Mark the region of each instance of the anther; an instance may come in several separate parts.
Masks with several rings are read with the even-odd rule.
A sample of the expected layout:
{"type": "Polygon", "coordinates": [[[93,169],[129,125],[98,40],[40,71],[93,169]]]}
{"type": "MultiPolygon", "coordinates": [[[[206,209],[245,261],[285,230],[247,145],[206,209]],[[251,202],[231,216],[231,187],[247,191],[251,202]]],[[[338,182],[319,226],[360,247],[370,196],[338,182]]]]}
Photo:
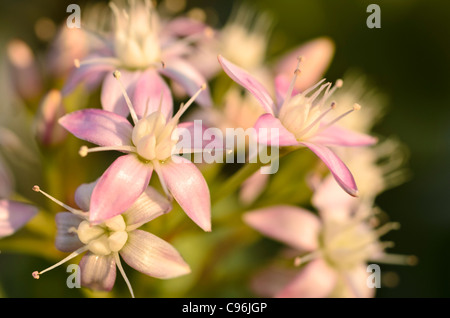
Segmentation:
{"type": "Polygon", "coordinates": [[[80,68],[81,64],[80,65],[80,60],[78,59],[74,59],[74,65],[76,68],[80,68]]]}
{"type": "Polygon", "coordinates": [[[38,185],[34,185],[32,189],[32,190],[36,192],[40,192],[40,187],[38,185]]]}
{"type": "Polygon", "coordinates": [[[113,75],[116,79],[120,79],[121,76],[121,72],[117,70],[116,69],[113,73],[113,75]]]}
{"type": "Polygon", "coordinates": [[[34,271],[32,274],[33,278],[35,279],[39,279],[40,277],[39,272],[38,271],[34,271]]]}
{"type": "Polygon", "coordinates": [[[358,111],[362,108],[361,107],[359,104],[355,103],[353,106],[353,110],[358,111]]]}
{"type": "Polygon", "coordinates": [[[88,154],[89,150],[87,146],[81,146],[79,150],[79,152],[78,152],[81,157],[86,157],[88,154]]]}

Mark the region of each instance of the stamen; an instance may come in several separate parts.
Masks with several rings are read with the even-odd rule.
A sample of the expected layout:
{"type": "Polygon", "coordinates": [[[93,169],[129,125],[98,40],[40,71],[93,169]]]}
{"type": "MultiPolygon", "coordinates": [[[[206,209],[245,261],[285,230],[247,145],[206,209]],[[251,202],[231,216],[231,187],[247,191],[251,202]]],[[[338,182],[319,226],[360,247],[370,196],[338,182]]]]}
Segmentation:
{"type": "Polygon", "coordinates": [[[57,267],[74,258],[84,252],[88,250],[88,248],[87,246],[83,246],[74,252],[69,255],[65,258],[57,263],[51,266],[46,269],[39,272],[38,271],[34,271],[32,274],[33,278],[38,279],[40,278],[40,275],[57,267]]]}
{"type": "Polygon", "coordinates": [[[98,147],[88,148],[88,147],[84,145],[80,147],[79,154],[82,157],[86,157],[89,153],[93,152],[108,151],[112,151],[110,150],[125,152],[129,153],[133,152],[137,152],[137,151],[136,147],[132,146],[125,145],[119,146],[110,146],[98,147]]]}
{"type": "Polygon", "coordinates": [[[78,59],[74,59],[74,64],[76,68],[80,68],[82,66],[94,64],[108,64],[117,67],[121,65],[120,60],[116,58],[110,57],[99,57],[101,58],[96,58],[88,59],[81,61],[78,59]]]}
{"type": "Polygon", "coordinates": [[[307,89],[303,92],[302,93],[303,96],[305,96],[315,89],[320,85],[327,79],[325,78],[324,78],[311,87],[307,89]]]}
{"type": "MultiPolygon", "coordinates": [[[[327,91],[331,85],[332,84],[328,82],[328,83],[321,85],[321,86],[312,96],[308,97],[306,104],[307,103],[312,105],[315,100],[322,92],[326,87],[327,91]]],[[[314,106],[319,105],[321,104],[319,103],[315,103],[314,106]]]]}
{"type": "Polygon", "coordinates": [[[294,261],[294,266],[298,267],[299,266],[306,263],[311,261],[321,256],[322,254],[323,253],[319,250],[312,252],[300,257],[301,256],[296,257],[294,261]]]}
{"type": "Polygon", "coordinates": [[[333,120],[322,127],[317,133],[317,134],[323,131],[334,124],[354,111],[358,111],[362,108],[361,107],[359,104],[355,103],[352,109],[349,110],[343,114],[339,116],[333,120]]]}
{"type": "Polygon", "coordinates": [[[116,264],[119,270],[127,285],[131,294],[132,298],[135,298],[133,290],[130,282],[127,277],[123,268],[121,264],[120,258],[118,253],[113,253],[116,264]]]}
{"type": "Polygon", "coordinates": [[[181,117],[184,113],[190,106],[195,100],[206,88],[207,87],[206,84],[203,84],[197,92],[190,98],[186,104],[182,104],[180,107],[180,108],[177,113],[173,116],[172,121],[174,122],[178,122],[181,117]]]}
{"type": "Polygon", "coordinates": [[[300,64],[302,60],[302,57],[300,56],[296,59],[298,60],[296,68],[294,72],[294,75],[291,81],[284,101],[281,107],[282,107],[287,104],[288,104],[292,96],[292,93],[298,76],[301,73],[300,68],[300,64]]]}
{"type": "Polygon", "coordinates": [[[329,109],[328,109],[324,112],[310,124],[302,130],[299,134],[300,135],[302,135],[306,133],[313,127],[317,124],[332,110],[336,108],[336,103],[334,102],[332,102],[329,109]]]}
{"type": "Polygon", "coordinates": [[[418,261],[418,258],[414,255],[409,255],[395,254],[387,253],[378,258],[374,259],[371,261],[392,265],[406,265],[413,266],[417,265],[418,261]]]}
{"type": "Polygon", "coordinates": [[[120,79],[121,75],[120,71],[117,70],[113,72],[113,76],[118,80],[119,84],[125,99],[130,112],[132,118],[135,126],[138,122],[138,118],[130,99],[122,82],[120,79]]]}
{"type": "Polygon", "coordinates": [[[38,192],[42,194],[57,204],[64,208],[68,211],[83,218],[87,219],[88,217],[88,213],[80,210],[75,209],[63,203],[52,196],[41,190],[39,186],[35,185],[32,189],[33,191],[38,192]]]}
{"type": "Polygon", "coordinates": [[[384,235],[392,230],[396,230],[400,229],[400,223],[396,222],[389,222],[380,227],[375,230],[375,233],[380,237],[384,235]]]}

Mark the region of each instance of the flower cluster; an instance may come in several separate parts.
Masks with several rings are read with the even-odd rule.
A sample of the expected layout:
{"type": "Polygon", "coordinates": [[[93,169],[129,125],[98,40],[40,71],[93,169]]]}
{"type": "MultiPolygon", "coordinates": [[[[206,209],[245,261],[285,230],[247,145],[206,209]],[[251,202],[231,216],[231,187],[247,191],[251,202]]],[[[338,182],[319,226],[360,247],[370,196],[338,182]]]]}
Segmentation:
{"type": "MultiPolygon", "coordinates": [[[[31,274],[35,278],[83,254],[79,262],[80,285],[91,290],[113,292],[117,268],[134,298],[135,282],[126,275],[122,261],[143,274],[163,280],[186,277],[181,289],[202,295],[224,295],[211,293],[215,282],[233,280],[218,269],[219,275],[211,269],[222,259],[236,259],[243,269],[229,274],[252,287],[252,294],[274,297],[374,297],[375,290],[367,285],[367,262],[411,264],[415,258],[385,252],[393,244],[379,241],[381,236],[398,227],[396,222],[381,222],[375,200],[378,194],[404,181],[405,154],[399,141],[374,135],[372,128],[381,111],[377,97],[364,95],[363,77],[336,79],[334,83],[322,78],[332,60],[335,48],[332,40],[325,37],[314,39],[275,58],[275,63],[268,64],[268,40],[273,24],[269,15],[253,13],[250,8],[239,6],[224,27],[213,27],[188,15],[174,17],[148,0],[112,1],[106,7],[94,8],[108,19],[108,25],[69,30],[65,25],[53,42],[45,64],[49,72],[40,75],[31,51],[25,43],[16,40],[9,45],[8,63],[15,69],[12,73],[29,81],[17,79],[10,102],[6,99],[0,129],[0,148],[11,157],[0,161],[0,237],[10,236],[17,231],[33,240],[36,231],[48,242],[52,239],[57,250],[70,254],[47,268],[31,274]],[[291,249],[286,252],[280,245],[269,257],[256,263],[248,258],[256,257],[250,246],[265,241],[264,236],[288,245],[291,249]],[[23,116],[33,118],[31,142],[10,118],[14,100],[23,101],[23,116]],[[217,158],[245,158],[244,162],[230,163],[190,160],[212,154],[217,158]],[[264,153],[277,162],[280,171],[265,170],[264,153]],[[49,199],[28,194],[30,188],[49,199]],[[34,162],[19,161],[20,157],[37,158],[34,162]],[[248,256],[240,256],[244,245],[249,248],[248,256]],[[65,212],[55,211],[53,202],[63,208],[65,212]],[[27,178],[21,162],[31,171],[27,178]],[[48,188],[55,195],[42,191],[40,186],[48,188]],[[40,209],[39,220],[32,219],[40,209]],[[282,269],[277,261],[286,260],[282,269]],[[55,197],[64,197],[67,205],[55,197]],[[56,232],[48,229],[56,223],[56,232]]],[[[2,240],[7,248],[14,236],[2,240]]]]}

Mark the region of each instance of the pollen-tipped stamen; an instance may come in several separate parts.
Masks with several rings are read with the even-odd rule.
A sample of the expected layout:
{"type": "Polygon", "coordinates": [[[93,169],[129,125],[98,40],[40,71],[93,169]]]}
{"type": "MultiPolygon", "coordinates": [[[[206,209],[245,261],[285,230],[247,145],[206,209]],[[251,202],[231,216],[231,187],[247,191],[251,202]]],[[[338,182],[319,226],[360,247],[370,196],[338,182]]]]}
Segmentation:
{"type": "Polygon", "coordinates": [[[361,106],[359,104],[355,103],[352,109],[351,109],[344,113],[339,116],[333,120],[322,127],[317,133],[317,134],[323,131],[336,123],[348,115],[355,111],[359,111],[361,108],[361,106]]]}
{"type": "Polygon", "coordinates": [[[118,151],[130,153],[135,152],[137,151],[136,147],[127,145],[117,146],[108,146],[96,147],[88,148],[87,146],[83,145],[82,147],[81,145],[79,152],[78,152],[81,157],[86,157],[89,153],[93,152],[110,151],[118,151]]]}
{"type": "Polygon", "coordinates": [[[75,209],[69,206],[58,200],[52,196],[45,192],[41,190],[39,186],[35,185],[32,189],[33,191],[38,192],[42,194],[57,204],[64,208],[68,211],[74,214],[87,219],[88,217],[88,213],[80,210],[75,209]]]}
{"type": "Polygon", "coordinates": [[[87,246],[83,246],[72,253],[57,263],[41,271],[34,271],[32,274],[33,278],[38,279],[39,279],[42,274],[51,270],[61,265],[74,258],[88,250],[88,248],[87,246]]]}
{"type": "Polygon", "coordinates": [[[299,134],[300,136],[305,134],[306,133],[319,123],[330,111],[336,108],[336,103],[334,102],[332,102],[329,108],[325,111],[310,124],[302,130],[299,134]]]}
{"type": "Polygon", "coordinates": [[[299,266],[309,262],[313,260],[318,258],[318,257],[322,256],[322,252],[319,250],[317,250],[302,256],[297,256],[294,260],[294,266],[298,267],[299,266]]]}
{"type": "Polygon", "coordinates": [[[81,68],[79,67],[89,65],[96,64],[108,64],[116,67],[120,66],[121,63],[119,59],[111,57],[98,57],[100,58],[96,58],[86,59],[82,61],[78,59],[74,59],[74,64],[76,68],[81,68]]]}
{"type": "Polygon", "coordinates": [[[295,69],[293,78],[292,78],[288,89],[286,95],[285,99],[282,105],[282,107],[287,104],[288,104],[292,96],[292,93],[294,89],[297,78],[300,74],[301,73],[300,66],[301,62],[303,58],[300,56],[298,57],[297,58],[298,62],[297,63],[296,69],[295,69]]]}
{"type": "Polygon", "coordinates": [[[172,121],[178,122],[181,117],[187,110],[195,100],[206,88],[207,87],[206,84],[203,84],[199,89],[186,103],[181,105],[180,108],[177,113],[173,116],[172,121]]]}
{"type": "Polygon", "coordinates": [[[134,123],[134,125],[136,125],[138,121],[138,118],[130,99],[122,82],[120,79],[121,75],[120,71],[117,70],[113,72],[113,75],[117,80],[122,91],[122,93],[126,101],[126,103],[129,109],[130,114],[134,123]]]}

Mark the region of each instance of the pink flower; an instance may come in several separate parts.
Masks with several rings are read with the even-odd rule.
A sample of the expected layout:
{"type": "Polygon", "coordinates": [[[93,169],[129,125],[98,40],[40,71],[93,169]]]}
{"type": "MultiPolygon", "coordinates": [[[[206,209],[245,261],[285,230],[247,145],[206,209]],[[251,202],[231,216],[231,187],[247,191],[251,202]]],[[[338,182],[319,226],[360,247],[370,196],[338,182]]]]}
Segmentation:
{"type": "Polygon", "coordinates": [[[349,196],[342,192],[336,183],[327,182],[319,186],[313,197],[313,203],[319,210],[320,218],[315,214],[299,207],[282,205],[259,209],[244,214],[244,221],[249,225],[264,235],[286,244],[296,251],[295,265],[303,267],[293,275],[285,269],[272,268],[258,279],[257,287],[261,292],[270,291],[277,297],[373,297],[374,289],[367,286],[366,282],[370,274],[367,271],[367,261],[395,264],[413,264],[416,258],[409,256],[385,253],[385,248],[390,246],[390,242],[380,242],[378,238],[391,230],[399,227],[398,223],[388,222],[375,229],[370,221],[375,221],[371,204],[349,196]],[[271,286],[264,285],[266,274],[275,284],[271,286]],[[280,275],[285,283],[281,286],[272,276],[280,275]]]}
{"type": "MultiPolygon", "coordinates": [[[[153,170],[157,173],[167,195],[171,194],[191,219],[206,231],[211,231],[210,210],[210,195],[208,186],[202,174],[194,164],[185,158],[176,156],[176,163],[172,156],[179,139],[177,133],[180,128],[188,130],[195,128],[193,123],[178,124],[180,117],[188,108],[205,87],[203,86],[172,118],[172,99],[168,87],[162,80],[158,82],[158,77],[153,75],[152,91],[142,91],[136,100],[140,100],[134,109],[125,93],[134,126],[130,124],[126,117],[105,110],[95,109],[89,109],[77,111],[62,117],[59,121],[61,125],[78,138],[94,143],[101,147],[93,148],[81,147],[80,154],[84,156],[91,152],[109,150],[115,150],[127,153],[115,160],[102,176],[93,191],[90,209],[90,223],[99,223],[117,215],[129,208],[148,186],[153,170]],[[149,94],[152,96],[148,99],[138,99],[149,94]]],[[[115,72],[115,77],[119,78],[121,73],[115,72]]]]}
{"type": "Polygon", "coordinates": [[[0,238],[5,237],[11,235],[15,232],[22,227],[31,219],[37,214],[38,210],[37,208],[29,204],[19,202],[11,200],[0,200],[0,238]]]}
{"type": "Polygon", "coordinates": [[[137,228],[161,215],[170,212],[171,204],[153,188],[148,187],[127,211],[102,223],[92,225],[89,220],[89,205],[96,182],[80,185],[75,194],[75,201],[82,210],[72,208],[58,201],[35,186],[33,190],[42,193],[69,211],[56,214],[57,235],[54,243],[59,250],[72,253],[61,261],[45,270],[33,272],[33,277],[39,279],[40,275],[56,267],[81,254],[87,252],[80,261],[81,285],[97,290],[110,291],[115,283],[116,265],[127,284],[131,294],[134,298],[134,293],[121,264],[120,256],[129,265],[135,269],[147,275],[162,279],[169,279],[190,273],[190,269],[176,249],[167,242],[150,233],[137,228]]]}
{"type": "Polygon", "coordinates": [[[374,144],[377,140],[370,136],[350,131],[334,125],[337,121],[355,110],[359,110],[360,106],[355,103],[354,108],[330,121],[325,121],[325,116],[335,108],[334,102],[328,106],[324,105],[336,88],[342,86],[342,81],[338,80],[335,86],[331,88],[331,83],[322,84],[324,79],[300,94],[294,90],[296,77],[300,72],[299,67],[300,59],[297,66],[294,77],[289,86],[278,76],[275,81],[275,87],[277,99],[277,104],[262,84],[247,72],[219,55],[218,59],[224,70],[233,80],[245,88],[254,95],[266,112],[259,118],[255,124],[256,133],[265,130],[269,131],[273,128],[278,129],[278,138],[268,137],[264,134],[258,135],[258,141],[266,145],[303,147],[307,147],[315,153],[328,167],[339,185],[348,193],[353,196],[357,196],[357,186],[351,173],[346,166],[330,148],[332,146],[365,146],[374,144]]]}
{"type": "MultiPolygon", "coordinates": [[[[119,112],[127,107],[118,99],[114,99],[109,96],[110,85],[116,85],[104,75],[118,69],[124,74],[124,82],[127,92],[132,96],[136,87],[145,85],[150,90],[148,76],[157,77],[166,76],[181,85],[188,94],[194,94],[199,86],[205,82],[204,77],[189,63],[185,61],[183,57],[190,49],[190,45],[198,38],[204,36],[203,28],[199,28],[198,24],[186,19],[170,22],[161,25],[157,13],[153,7],[151,1],[131,1],[129,8],[120,8],[113,2],[108,3],[113,13],[114,23],[113,32],[103,37],[103,45],[93,47],[82,61],[75,60],[76,68],[69,77],[63,89],[63,94],[68,94],[82,81],[88,89],[92,89],[102,82],[102,105],[107,110],[119,112]],[[177,31],[182,27],[186,30],[192,30],[187,34],[181,34],[177,31]],[[180,40],[179,36],[184,36],[180,40]]],[[[208,106],[212,103],[209,91],[205,89],[199,97],[198,102],[202,105],[208,106]]]]}

